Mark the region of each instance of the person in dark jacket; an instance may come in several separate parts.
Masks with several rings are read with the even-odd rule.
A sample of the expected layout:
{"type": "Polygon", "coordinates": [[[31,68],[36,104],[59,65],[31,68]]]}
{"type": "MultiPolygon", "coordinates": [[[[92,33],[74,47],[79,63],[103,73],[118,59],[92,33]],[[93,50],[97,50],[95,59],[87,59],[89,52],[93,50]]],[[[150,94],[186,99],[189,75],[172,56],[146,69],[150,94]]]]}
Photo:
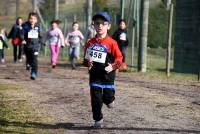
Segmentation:
{"type": "Polygon", "coordinates": [[[114,33],[112,37],[113,39],[117,41],[119,48],[123,56],[122,62],[123,62],[120,68],[122,69],[126,69],[127,68],[126,65],[125,61],[126,59],[126,50],[129,42],[128,40],[128,36],[126,26],[126,21],[123,19],[121,19],[118,24],[118,28],[114,33]]]}
{"type": "Polygon", "coordinates": [[[94,21],[94,27],[97,33],[95,37],[88,41],[88,42],[85,47],[85,65],[88,66],[90,79],[89,77],[91,100],[92,106],[93,118],[95,122],[93,127],[98,128],[102,127],[103,119],[102,109],[103,103],[107,105],[108,108],[114,108],[115,92],[114,82],[115,78],[115,70],[120,67],[122,60],[122,55],[118,47],[117,42],[110,37],[107,32],[110,27],[110,16],[106,13],[108,12],[100,12],[93,16],[92,20],[94,21]]]}
{"type": "Polygon", "coordinates": [[[28,71],[30,67],[31,69],[31,77],[29,77],[33,80],[35,80],[37,76],[38,70],[38,60],[37,60],[39,52],[40,44],[40,27],[37,23],[38,19],[37,13],[31,12],[28,17],[28,21],[23,24],[24,37],[24,41],[22,43],[24,44],[24,48],[26,57],[26,61],[27,69],[28,71]]]}
{"type": "Polygon", "coordinates": [[[22,57],[24,50],[22,42],[24,40],[23,35],[24,35],[22,27],[23,21],[21,17],[18,17],[16,20],[16,24],[14,24],[8,36],[9,39],[12,39],[13,51],[13,57],[14,59],[13,60],[15,64],[17,61],[22,62],[22,57]]]}

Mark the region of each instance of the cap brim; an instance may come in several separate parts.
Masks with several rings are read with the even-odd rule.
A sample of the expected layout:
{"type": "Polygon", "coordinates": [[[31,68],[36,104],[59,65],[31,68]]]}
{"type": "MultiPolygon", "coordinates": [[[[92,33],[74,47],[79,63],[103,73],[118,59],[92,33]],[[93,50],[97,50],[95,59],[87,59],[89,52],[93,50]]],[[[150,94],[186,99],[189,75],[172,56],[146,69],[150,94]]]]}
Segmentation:
{"type": "Polygon", "coordinates": [[[101,18],[106,21],[109,22],[109,20],[108,20],[102,15],[96,14],[98,15],[93,16],[92,20],[94,21],[95,20],[98,18],[101,18]]]}

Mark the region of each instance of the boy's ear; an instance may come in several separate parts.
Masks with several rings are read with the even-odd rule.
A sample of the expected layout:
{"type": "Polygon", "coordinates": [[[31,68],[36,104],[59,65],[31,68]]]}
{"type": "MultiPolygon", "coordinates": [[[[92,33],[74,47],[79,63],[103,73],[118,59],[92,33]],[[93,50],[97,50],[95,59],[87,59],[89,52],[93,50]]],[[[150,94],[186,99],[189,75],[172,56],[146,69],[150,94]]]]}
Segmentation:
{"type": "Polygon", "coordinates": [[[111,24],[108,25],[108,30],[112,29],[111,28],[111,24]]]}

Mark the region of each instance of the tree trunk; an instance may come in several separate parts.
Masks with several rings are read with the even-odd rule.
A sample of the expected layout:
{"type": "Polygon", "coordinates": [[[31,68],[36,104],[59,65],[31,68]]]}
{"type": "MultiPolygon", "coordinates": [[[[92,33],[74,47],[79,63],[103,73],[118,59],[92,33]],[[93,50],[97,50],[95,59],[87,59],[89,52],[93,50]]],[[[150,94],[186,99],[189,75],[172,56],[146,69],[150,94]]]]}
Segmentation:
{"type": "Polygon", "coordinates": [[[87,0],[87,26],[88,28],[90,24],[91,26],[92,18],[92,9],[93,1],[91,0],[87,0]]]}
{"type": "Polygon", "coordinates": [[[33,12],[36,12],[37,2],[37,0],[32,0],[33,12]]]}
{"type": "Polygon", "coordinates": [[[55,19],[59,19],[59,0],[55,0],[55,19]]]}
{"type": "Polygon", "coordinates": [[[141,27],[139,47],[138,52],[139,50],[138,55],[138,71],[141,72],[146,72],[147,64],[146,65],[147,59],[147,48],[148,32],[148,27],[149,11],[149,0],[142,0],[141,7],[141,19],[140,23],[141,27]]]}

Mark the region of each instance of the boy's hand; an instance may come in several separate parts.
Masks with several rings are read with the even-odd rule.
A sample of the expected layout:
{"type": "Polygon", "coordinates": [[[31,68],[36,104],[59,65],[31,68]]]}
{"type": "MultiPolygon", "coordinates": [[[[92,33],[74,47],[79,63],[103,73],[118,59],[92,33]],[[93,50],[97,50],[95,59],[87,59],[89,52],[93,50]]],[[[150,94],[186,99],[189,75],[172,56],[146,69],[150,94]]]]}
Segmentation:
{"type": "Polygon", "coordinates": [[[35,56],[39,54],[40,53],[36,51],[35,53],[34,51],[34,54],[35,56]]]}
{"type": "Polygon", "coordinates": [[[23,39],[22,44],[24,44],[25,46],[26,42],[25,39],[24,41],[23,39]]]}
{"type": "Polygon", "coordinates": [[[112,72],[113,70],[113,68],[111,64],[109,62],[107,67],[105,67],[105,69],[107,72],[108,73],[112,72]]]}
{"type": "Polygon", "coordinates": [[[92,70],[91,69],[93,65],[93,62],[88,62],[88,70],[92,70]]]}

